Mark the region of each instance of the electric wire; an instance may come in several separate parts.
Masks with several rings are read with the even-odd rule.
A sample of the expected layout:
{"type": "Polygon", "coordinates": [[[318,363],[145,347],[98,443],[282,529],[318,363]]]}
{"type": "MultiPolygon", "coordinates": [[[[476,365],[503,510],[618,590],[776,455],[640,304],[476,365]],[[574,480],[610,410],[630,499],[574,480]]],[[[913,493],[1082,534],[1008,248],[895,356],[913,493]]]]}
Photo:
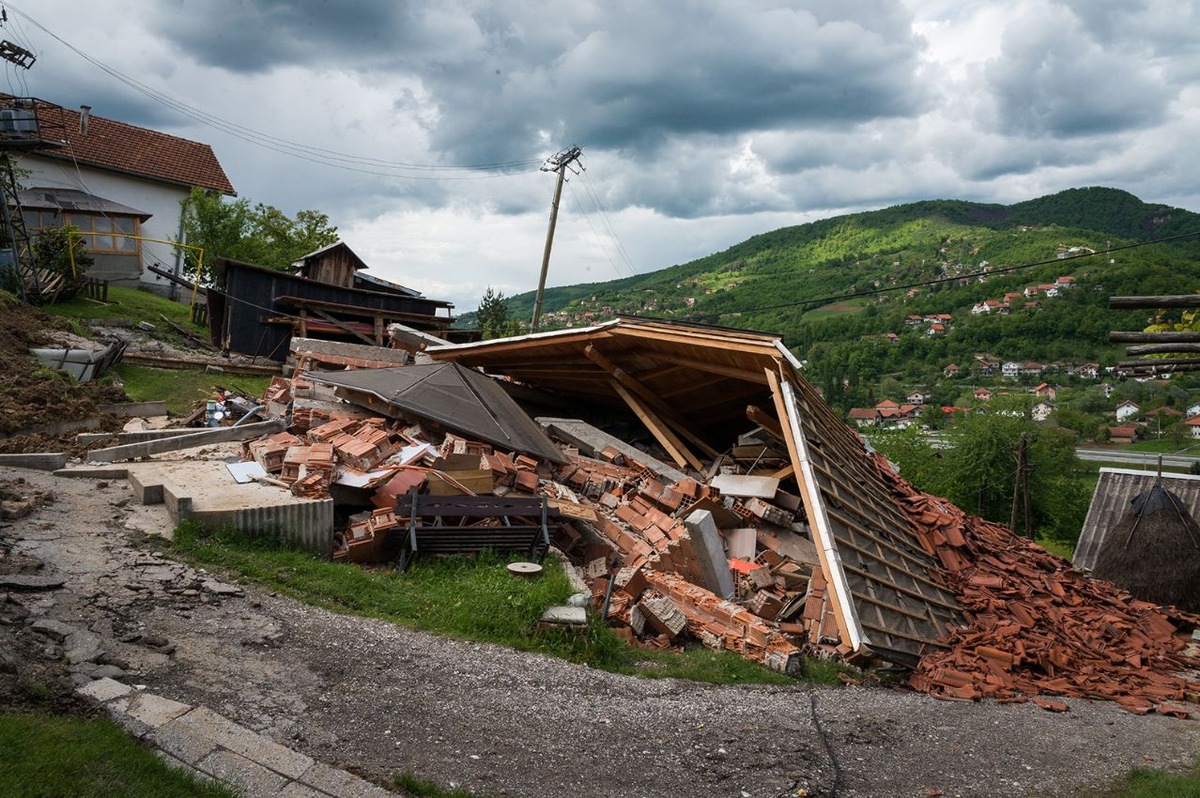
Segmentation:
{"type": "Polygon", "coordinates": [[[635,264],[629,254],[615,228],[598,194],[593,188],[585,170],[581,174],[583,187],[600,215],[604,225],[615,244],[622,259],[628,267],[631,276],[636,275],[638,271],[635,264]]]}
{"type": "Polygon", "coordinates": [[[605,242],[605,238],[593,223],[591,216],[581,204],[572,185],[573,181],[566,181],[570,198],[576,211],[583,217],[604,254],[606,259],[612,267],[617,276],[622,279],[630,275],[625,274],[611,255],[608,244],[605,242]]]}

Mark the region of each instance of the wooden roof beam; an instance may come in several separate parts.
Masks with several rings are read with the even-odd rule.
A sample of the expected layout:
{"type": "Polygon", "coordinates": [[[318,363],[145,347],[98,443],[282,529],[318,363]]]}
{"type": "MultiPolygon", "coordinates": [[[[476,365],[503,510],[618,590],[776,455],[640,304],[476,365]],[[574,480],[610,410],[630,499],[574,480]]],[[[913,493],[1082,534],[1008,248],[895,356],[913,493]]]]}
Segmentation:
{"type": "Polygon", "coordinates": [[[780,440],[784,439],[782,427],[779,421],[769,413],[754,405],[749,405],[746,409],[747,418],[753,423],[757,425],[780,440]]]}
{"type": "Polygon", "coordinates": [[[1195,331],[1136,332],[1132,331],[1113,331],[1109,333],[1109,342],[1120,343],[1200,343],[1200,332],[1195,331]]]}
{"type": "MultiPolygon", "coordinates": [[[[820,490],[807,457],[807,446],[799,419],[789,416],[789,398],[785,393],[782,380],[772,369],[764,369],[764,379],[770,386],[778,418],[788,420],[788,426],[782,428],[810,529],[817,551],[820,567],[828,583],[827,606],[831,606],[842,643],[855,652],[862,646],[861,629],[840,562],[826,512],[821,499],[820,490]]],[[[810,632],[814,642],[819,630],[819,625],[810,632]]]]}
{"type": "Polygon", "coordinates": [[[703,471],[703,464],[687,448],[685,444],[656,416],[654,412],[623,386],[616,379],[612,377],[612,387],[670,455],[679,467],[684,468],[691,467],[698,471],[703,471]]]}
{"type": "Polygon", "coordinates": [[[728,366],[711,362],[687,358],[661,353],[660,358],[665,361],[700,371],[719,375],[728,378],[742,380],[763,385],[768,385],[762,371],[728,366]]]}
{"type": "MultiPolygon", "coordinates": [[[[663,403],[656,394],[598,350],[591,343],[584,348],[585,356],[602,369],[615,381],[635,394],[667,424],[679,434],[702,451],[710,458],[715,458],[720,454],[691,431],[674,409],[663,403]]],[[[698,471],[702,469],[696,465],[698,471]]]]}

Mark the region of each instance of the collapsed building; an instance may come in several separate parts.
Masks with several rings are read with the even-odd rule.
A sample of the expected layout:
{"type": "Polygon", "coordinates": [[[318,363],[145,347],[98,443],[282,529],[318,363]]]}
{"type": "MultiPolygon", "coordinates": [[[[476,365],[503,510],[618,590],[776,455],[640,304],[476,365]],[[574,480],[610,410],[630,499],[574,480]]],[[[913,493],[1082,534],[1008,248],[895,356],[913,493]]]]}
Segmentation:
{"type": "Polygon", "coordinates": [[[294,377],[275,379],[263,400],[269,414],[288,417],[288,429],[245,443],[245,455],[273,482],[302,497],[332,497],[340,511],[328,553],[347,562],[407,562],[427,551],[477,550],[492,545],[538,557],[552,544],[583,574],[596,611],[633,643],[668,648],[688,637],[788,673],[808,657],[835,658],[856,665],[904,670],[912,687],[945,699],[1035,700],[1049,710],[1067,707],[1046,695],[1113,699],[1132,711],[1188,714],[1174,702],[1194,699],[1196,684],[1183,674],[1198,664],[1191,638],[1195,617],[1137,599],[1107,582],[1093,580],[1028,541],[912,487],[826,406],[777,335],[624,317],[598,326],[467,344],[424,342],[414,365],[306,349],[306,339],[293,339],[294,377]]]}

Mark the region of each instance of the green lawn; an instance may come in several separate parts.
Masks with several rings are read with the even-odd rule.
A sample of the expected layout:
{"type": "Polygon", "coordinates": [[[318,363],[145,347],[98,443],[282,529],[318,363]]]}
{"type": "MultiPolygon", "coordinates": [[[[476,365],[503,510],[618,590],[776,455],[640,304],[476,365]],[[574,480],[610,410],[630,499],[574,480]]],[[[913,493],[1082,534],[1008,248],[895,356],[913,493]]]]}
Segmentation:
{"type": "Polygon", "coordinates": [[[113,373],[122,380],[125,391],[133,401],[166,401],[169,414],[173,416],[182,416],[191,411],[194,402],[206,399],[215,387],[240,390],[252,397],[261,397],[270,381],[270,377],[244,375],[212,374],[194,370],[174,370],[119,364],[113,369],[113,373]]]}
{"type": "Polygon", "coordinates": [[[825,305],[806,312],[803,316],[804,321],[814,321],[841,315],[861,313],[870,304],[867,298],[845,300],[825,305]]]}
{"type": "MultiPolygon", "coordinates": [[[[222,569],[305,602],[344,613],[372,617],[457,638],[498,643],[519,650],[539,652],[614,672],[716,683],[797,684],[796,680],[766,669],[729,652],[718,652],[697,645],[681,654],[632,648],[594,616],[585,631],[538,630],[539,619],[547,607],[564,603],[571,592],[565,573],[553,558],[546,558],[544,575],[538,580],[514,579],[504,567],[510,560],[489,555],[419,559],[402,575],[386,567],[369,568],[321,560],[303,552],[283,548],[268,539],[249,540],[230,530],[209,531],[186,522],[177,531],[172,546],[175,553],[205,567],[222,569]]],[[[815,661],[807,664],[803,680],[832,684],[846,667],[815,661]]]]}
{"type": "Polygon", "coordinates": [[[223,786],[199,781],[187,772],[167,766],[148,749],[131,740],[117,725],[107,719],[88,720],[43,714],[0,714],[0,793],[7,798],[47,798],[59,796],[77,798],[235,798],[236,793],[223,786]]]}
{"type": "Polygon", "coordinates": [[[1111,798],[1200,798],[1200,769],[1195,769],[1189,774],[1179,775],[1153,770],[1138,768],[1131,772],[1117,790],[1111,794],[1111,798]]]}
{"type": "Polygon", "coordinates": [[[47,314],[75,319],[127,319],[135,323],[145,321],[160,327],[165,327],[161,315],[199,333],[203,328],[190,324],[190,294],[187,303],[176,302],[152,292],[133,288],[110,287],[108,291],[108,302],[104,303],[78,296],[70,301],[48,305],[42,308],[47,314]]]}

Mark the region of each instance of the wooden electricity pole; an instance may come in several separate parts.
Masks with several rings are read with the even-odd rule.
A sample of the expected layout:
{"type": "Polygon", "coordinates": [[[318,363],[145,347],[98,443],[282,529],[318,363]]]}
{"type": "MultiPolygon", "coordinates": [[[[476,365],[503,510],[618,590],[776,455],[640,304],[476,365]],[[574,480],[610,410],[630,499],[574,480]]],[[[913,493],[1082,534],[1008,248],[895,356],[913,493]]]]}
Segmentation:
{"type": "Polygon", "coordinates": [[[1034,467],[1028,461],[1028,439],[1026,433],[1022,433],[1018,447],[1014,455],[1017,461],[1013,492],[1012,510],[1010,520],[1010,530],[1016,535],[1019,512],[1023,503],[1024,515],[1024,536],[1033,539],[1029,486],[1029,476],[1034,467]]]}
{"type": "Polygon", "coordinates": [[[552,203],[548,230],[544,250],[531,327],[531,332],[538,332],[539,326],[543,297],[561,195],[567,167],[582,155],[579,147],[573,146],[549,158],[541,171],[552,171],[558,174],[552,203]]]}

